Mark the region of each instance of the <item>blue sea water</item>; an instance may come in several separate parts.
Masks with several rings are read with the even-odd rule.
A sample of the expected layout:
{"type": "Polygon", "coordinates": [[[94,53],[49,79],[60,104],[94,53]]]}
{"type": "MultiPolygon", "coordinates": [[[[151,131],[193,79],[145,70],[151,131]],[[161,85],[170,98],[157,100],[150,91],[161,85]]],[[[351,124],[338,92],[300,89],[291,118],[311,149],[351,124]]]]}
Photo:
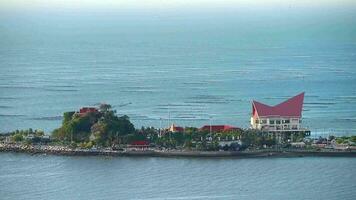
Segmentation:
{"type": "Polygon", "coordinates": [[[205,11],[192,10],[165,12],[102,12],[48,11],[4,12],[0,14],[0,132],[33,127],[49,132],[60,125],[62,113],[103,102],[112,104],[119,114],[127,114],[137,127],[144,126],[159,126],[161,120],[164,127],[170,122],[183,126],[201,126],[209,123],[210,117],[213,124],[230,124],[245,128],[249,127],[252,99],[273,105],[301,92],[306,92],[303,116],[304,126],[316,133],[354,134],[356,127],[356,44],[355,7],[328,9],[297,9],[283,8],[275,10],[252,9],[205,11]]]}
{"type": "Polygon", "coordinates": [[[39,155],[32,156],[24,154],[0,153],[0,194],[2,200],[19,199],[50,199],[54,200],[67,199],[126,199],[131,200],[146,199],[151,200],[216,199],[304,199],[353,200],[356,194],[355,169],[356,159],[350,158],[283,158],[261,159],[201,159],[171,158],[80,157],[53,156],[39,155]]]}
{"type": "MultiPolygon", "coordinates": [[[[129,115],[136,127],[145,126],[166,126],[171,122],[183,126],[201,126],[209,123],[210,117],[213,124],[229,124],[247,128],[249,124],[252,98],[273,105],[301,92],[306,92],[302,124],[312,130],[314,135],[327,133],[346,135],[356,133],[356,7],[341,4],[333,7],[323,5],[275,7],[219,7],[207,9],[202,5],[197,8],[158,10],[113,9],[101,10],[50,9],[44,6],[38,10],[29,9],[10,11],[2,8],[5,4],[0,3],[0,133],[29,127],[43,129],[48,133],[61,124],[61,113],[104,102],[112,104],[118,113],[129,115]]],[[[198,199],[355,199],[355,173],[356,160],[352,158],[287,158],[265,159],[212,159],[73,157],[0,153],[0,199],[149,199],[153,200],[198,199]]]]}

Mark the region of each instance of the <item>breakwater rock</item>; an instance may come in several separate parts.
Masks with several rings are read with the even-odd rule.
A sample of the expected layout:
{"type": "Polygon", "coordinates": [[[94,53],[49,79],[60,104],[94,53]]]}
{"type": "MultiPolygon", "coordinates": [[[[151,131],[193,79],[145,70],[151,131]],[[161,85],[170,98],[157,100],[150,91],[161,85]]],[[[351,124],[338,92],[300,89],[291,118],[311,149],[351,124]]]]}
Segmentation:
{"type": "Polygon", "coordinates": [[[330,157],[356,157],[356,151],[321,150],[292,150],[288,149],[270,150],[241,151],[230,152],[228,151],[198,151],[176,150],[167,150],[149,149],[145,150],[131,149],[124,149],[120,151],[105,149],[74,149],[64,146],[40,145],[7,144],[0,144],[0,152],[14,152],[34,154],[46,154],[70,156],[140,156],[163,157],[185,157],[208,158],[206,157],[215,158],[256,158],[279,157],[302,157],[307,156],[330,157]]]}

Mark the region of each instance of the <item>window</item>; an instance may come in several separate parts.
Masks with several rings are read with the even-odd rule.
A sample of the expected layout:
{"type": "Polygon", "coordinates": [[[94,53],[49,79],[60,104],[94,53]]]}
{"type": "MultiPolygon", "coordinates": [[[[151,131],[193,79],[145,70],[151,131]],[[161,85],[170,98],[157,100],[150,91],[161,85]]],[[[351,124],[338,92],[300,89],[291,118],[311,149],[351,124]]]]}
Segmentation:
{"type": "Polygon", "coordinates": [[[276,124],[281,124],[281,121],[280,120],[276,120],[276,124]]]}
{"type": "Polygon", "coordinates": [[[273,120],[268,121],[271,123],[269,124],[275,124],[275,121],[273,120]]]}
{"type": "Polygon", "coordinates": [[[288,120],[284,120],[285,125],[286,124],[289,124],[290,122],[289,118],[288,120]]]}
{"type": "Polygon", "coordinates": [[[261,120],[261,124],[266,124],[267,122],[267,120],[263,119],[265,120],[261,120]]]}
{"type": "Polygon", "coordinates": [[[259,120],[257,118],[255,122],[257,125],[259,122],[259,120]]]}

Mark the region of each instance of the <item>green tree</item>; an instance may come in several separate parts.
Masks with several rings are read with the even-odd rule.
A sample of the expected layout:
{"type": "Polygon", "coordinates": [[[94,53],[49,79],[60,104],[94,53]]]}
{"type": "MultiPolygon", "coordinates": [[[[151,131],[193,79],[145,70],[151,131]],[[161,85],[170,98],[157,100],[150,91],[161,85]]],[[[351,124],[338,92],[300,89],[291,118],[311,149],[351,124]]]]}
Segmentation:
{"type": "Polygon", "coordinates": [[[12,139],[14,140],[12,141],[19,142],[24,140],[22,139],[24,139],[22,134],[16,134],[14,135],[13,135],[12,139]]]}
{"type": "Polygon", "coordinates": [[[103,103],[99,105],[99,111],[102,113],[104,113],[112,111],[111,108],[113,107],[109,104],[108,104],[103,103]]]}
{"type": "Polygon", "coordinates": [[[63,119],[62,124],[64,124],[68,123],[72,120],[73,116],[75,113],[74,111],[70,111],[72,112],[67,112],[63,113],[63,119]]]}

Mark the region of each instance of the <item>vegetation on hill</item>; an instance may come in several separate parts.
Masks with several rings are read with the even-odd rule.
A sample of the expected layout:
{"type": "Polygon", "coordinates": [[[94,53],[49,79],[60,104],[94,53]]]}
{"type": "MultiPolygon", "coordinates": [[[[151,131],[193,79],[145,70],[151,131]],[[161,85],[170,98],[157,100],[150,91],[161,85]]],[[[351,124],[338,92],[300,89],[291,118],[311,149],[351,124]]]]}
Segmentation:
{"type": "Polygon", "coordinates": [[[52,132],[52,136],[54,140],[64,143],[78,145],[84,148],[89,148],[95,145],[105,147],[110,147],[123,144],[130,144],[136,141],[146,141],[158,147],[173,148],[181,148],[203,150],[219,150],[219,142],[224,141],[233,141],[229,145],[225,145],[224,149],[237,149],[246,148],[250,146],[263,146],[261,145],[271,146],[275,144],[275,139],[271,137],[265,136],[257,132],[249,131],[244,131],[240,129],[226,132],[213,133],[193,127],[186,127],[183,132],[170,132],[166,130],[161,130],[150,127],[145,127],[135,130],[134,126],[130,121],[128,116],[117,116],[116,111],[112,109],[110,105],[106,104],[101,104],[97,112],[78,113],[76,112],[64,112],[63,117],[62,126],[52,132]]]}
{"type": "MultiPolygon", "coordinates": [[[[67,145],[71,145],[72,147],[91,148],[94,146],[101,147],[115,147],[123,145],[139,143],[142,144],[149,144],[158,148],[172,148],[202,150],[214,151],[219,150],[242,150],[248,148],[272,147],[278,143],[281,144],[289,142],[300,142],[304,140],[305,135],[301,134],[290,136],[284,134],[282,138],[280,137],[259,131],[251,130],[233,129],[228,131],[216,132],[211,132],[206,130],[193,127],[186,127],[178,132],[171,132],[166,129],[161,130],[151,127],[143,127],[140,129],[136,129],[127,115],[118,116],[109,104],[101,104],[98,109],[94,108],[84,108],[79,112],[64,112],[61,126],[52,132],[52,142],[67,145]]],[[[43,135],[43,131],[28,129],[11,133],[11,139],[15,142],[20,142],[29,138],[33,141],[45,141],[43,135]],[[26,137],[31,134],[33,137],[26,137]]],[[[355,142],[355,137],[350,138],[338,138],[336,143],[346,143],[346,141],[355,142]]]]}
{"type": "Polygon", "coordinates": [[[116,111],[111,109],[111,106],[106,104],[102,104],[98,112],[88,112],[83,115],[73,112],[68,112],[64,113],[63,117],[62,126],[59,128],[54,130],[52,134],[53,138],[57,140],[62,141],[80,143],[86,143],[90,142],[98,145],[105,146],[110,146],[120,142],[120,137],[134,133],[135,131],[134,125],[130,122],[129,118],[125,115],[120,117],[116,115],[116,111]]]}

